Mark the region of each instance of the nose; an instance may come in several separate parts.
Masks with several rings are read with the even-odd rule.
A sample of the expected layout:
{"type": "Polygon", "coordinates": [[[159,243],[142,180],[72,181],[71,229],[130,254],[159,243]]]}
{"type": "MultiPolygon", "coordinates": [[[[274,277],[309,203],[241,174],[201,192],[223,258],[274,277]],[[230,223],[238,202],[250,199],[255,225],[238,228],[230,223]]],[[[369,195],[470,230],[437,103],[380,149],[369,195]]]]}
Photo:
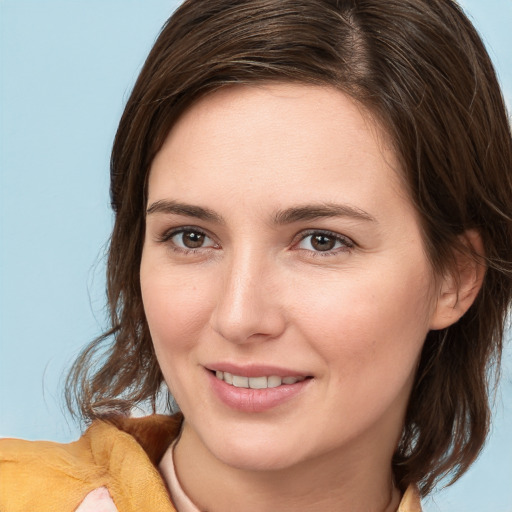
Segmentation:
{"type": "Polygon", "coordinates": [[[267,258],[262,258],[247,251],[245,253],[232,258],[230,262],[226,262],[223,275],[219,287],[219,292],[216,305],[212,313],[211,322],[213,330],[229,341],[238,344],[275,339],[284,331],[286,323],[285,309],[279,300],[280,294],[279,273],[276,265],[267,258]]]}

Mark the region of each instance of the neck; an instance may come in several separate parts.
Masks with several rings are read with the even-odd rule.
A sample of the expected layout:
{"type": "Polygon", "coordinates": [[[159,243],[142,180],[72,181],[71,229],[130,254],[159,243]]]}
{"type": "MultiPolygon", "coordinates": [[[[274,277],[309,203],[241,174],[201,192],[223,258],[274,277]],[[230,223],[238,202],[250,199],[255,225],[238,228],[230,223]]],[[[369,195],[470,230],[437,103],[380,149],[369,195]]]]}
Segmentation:
{"type": "MultiPolygon", "coordinates": [[[[185,492],[200,510],[215,512],[230,510],[243,510],[247,512],[258,512],[273,510],[301,512],[315,510],[343,512],[391,512],[397,510],[401,496],[393,484],[392,473],[388,455],[379,458],[373,450],[373,457],[365,457],[360,450],[351,454],[331,452],[285,469],[258,471],[237,468],[225,464],[212,455],[185,421],[181,437],[175,448],[174,459],[177,476],[185,492]]],[[[161,461],[161,468],[164,479],[172,460],[167,453],[161,461]]]]}

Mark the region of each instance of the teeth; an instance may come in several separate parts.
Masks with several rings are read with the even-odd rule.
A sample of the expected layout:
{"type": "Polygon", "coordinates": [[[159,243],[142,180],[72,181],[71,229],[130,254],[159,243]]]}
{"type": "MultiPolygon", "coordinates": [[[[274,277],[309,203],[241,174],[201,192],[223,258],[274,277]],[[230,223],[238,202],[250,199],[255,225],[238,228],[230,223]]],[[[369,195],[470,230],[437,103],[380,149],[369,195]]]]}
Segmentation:
{"type": "Polygon", "coordinates": [[[251,377],[239,376],[226,372],[216,371],[216,376],[219,380],[223,380],[228,384],[235,386],[233,387],[244,388],[259,389],[274,388],[284,384],[293,384],[305,380],[305,377],[295,377],[291,376],[287,377],[271,376],[251,377]]]}
{"type": "Polygon", "coordinates": [[[269,376],[267,380],[267,386],[268,388],[272,388],[280,386],[282,384],[282,380],[281,377],[275,376],[269,376]]]}
{"type": "Polygon", "coordinates": [[[267,384],[267,377],[256,377],[252,378],[252,377],[248,379],[250,389],[265,389],[268,387],[267,384]]]}
{"type": "Polygon", "coordinates": [[[233,375],[233,385],[234,387],[245,388],[249,388],[249,378],[247,377],[233,375]]]}
{"type": "Polygon", "coordinates": [[[282,379],[282,383],[285,384],[295,384],[300,379],[293,377],[285,377],[282,379]]]}

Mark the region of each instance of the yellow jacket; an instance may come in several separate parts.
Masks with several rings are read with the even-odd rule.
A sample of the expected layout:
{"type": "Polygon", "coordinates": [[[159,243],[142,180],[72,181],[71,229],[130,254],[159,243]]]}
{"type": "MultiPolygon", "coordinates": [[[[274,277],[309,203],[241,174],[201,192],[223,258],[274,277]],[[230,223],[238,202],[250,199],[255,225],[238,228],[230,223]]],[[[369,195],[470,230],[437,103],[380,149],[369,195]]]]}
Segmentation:
{"type": "MultiPolygon", "coordinates": [[[[115,417],[108,422],[96,420],[78,441],[67,444],[39,441],[34,442],[11,439],[0,440],[0,512],[168,512],[176,512],[164,482],[156,467],[168,446],[178,434],[183,416],[179,414],[172,416],[155,415],[142,418],[115,417]]],[[[418,493],[410,487],[404,495],[398,512],[421,512],[418,493]]]]}

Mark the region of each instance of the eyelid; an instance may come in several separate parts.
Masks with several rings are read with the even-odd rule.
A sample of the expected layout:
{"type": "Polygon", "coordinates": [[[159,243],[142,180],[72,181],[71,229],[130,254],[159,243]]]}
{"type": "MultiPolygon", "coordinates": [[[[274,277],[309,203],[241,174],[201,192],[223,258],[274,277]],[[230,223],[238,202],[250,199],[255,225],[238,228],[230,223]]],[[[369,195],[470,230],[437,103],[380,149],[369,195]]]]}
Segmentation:
{"type": "Polygon", "coordinates": [[[292,247],[296,248],[298,244],[310,236],[317,234],[323,235],[334,238],[338,242],[342,243],[344,247],[328,250],[330,251],[317,251],[306,249],[301,249],[297,248],[297,250],[301,250],[310,252],[315,255],[330,255],[354,249],[357,245],[352,239],[345,235],[332,231],[324,229],[308,229],[297,234],[292,243],[292,247]]]}
{"type": "MultiPolygon", "coordinates": [[[[291,244],[293,249],[305,251],[309,252],[313,255],[323,255],[327,256],[342,252],[346,252],[358,246],[352,239],[345,235],[330,230],[317,228],[304,230],[298,233],[293,239],[291,244]],[[300,249],[296,246],[308,237],[317,234],[323,235],[334,238],[336,242],[340,242],[344,246],[326,251],[318,251],[306,249],[300,249]]],[[[169,243],[174,236],[189,231],[196,232],[203,235],[212,240],[213,244],[196,248],[181,248],[172,242],[172,249],[178,252],[193,252],[215,248],[220,248],[220,245],[209,231],[194,225],[182,225],[167,229],[161,234],[157,235],[156,241],[160,243],[169,243]]]]}
{"type": "Polygon", "coordinates": [[[185,249],[173,244],[173,249],[184,252],[191,252],[219,247],[218,241],[216,243],[215,237],[206,230],[197,226],[189,225],[183,226],[177,226],[166,230],[161,234],[157,235],[156,241],[160,243],[169,243],[173,237],[181,233],[188,232],[195,232],[201,234],[213,241],[213,245],[211,245],[195,248],[189,248],[185,249]]]}

